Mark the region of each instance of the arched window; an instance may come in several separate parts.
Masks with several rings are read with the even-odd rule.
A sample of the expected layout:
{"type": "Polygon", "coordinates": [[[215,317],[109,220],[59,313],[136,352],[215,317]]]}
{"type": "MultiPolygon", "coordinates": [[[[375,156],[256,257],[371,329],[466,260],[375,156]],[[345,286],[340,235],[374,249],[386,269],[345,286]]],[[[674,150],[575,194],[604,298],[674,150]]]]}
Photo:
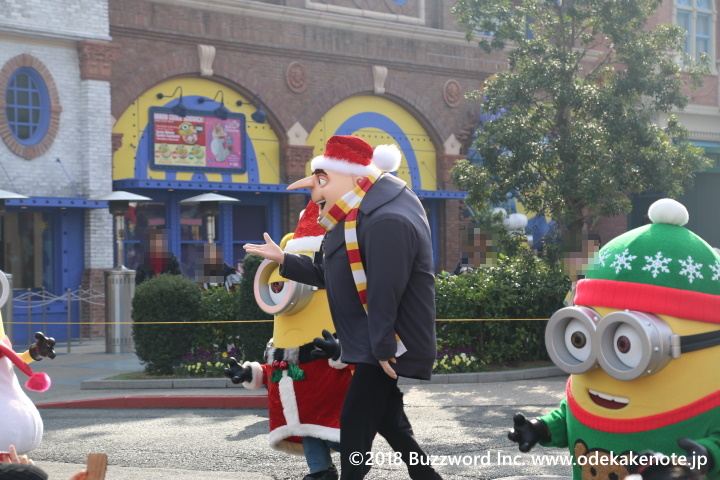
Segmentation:
{"type": "Polygon", "coordinates": [[[47,87],[41,75],[34,69],[30,67],[20,67],[12,73],[7,85],[5,94],[6,106],[6,116],[9,128],[15,140],[24,145],[35,145],[41,142],[47,133],[50,116],[50,99],[47,87]]]}

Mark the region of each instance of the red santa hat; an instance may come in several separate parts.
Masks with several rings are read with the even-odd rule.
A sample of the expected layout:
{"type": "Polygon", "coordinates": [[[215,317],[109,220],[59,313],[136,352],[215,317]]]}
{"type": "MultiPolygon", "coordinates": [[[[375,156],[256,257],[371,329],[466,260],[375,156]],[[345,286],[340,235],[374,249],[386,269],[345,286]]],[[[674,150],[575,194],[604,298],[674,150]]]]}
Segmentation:
{"type": "Polygon", "coordinates": [[[40,372],[34,373],[26,362],[4,342],[0,341],[0,357],[5,356],[20,370],[28,376],[29,378],[25,385],[29,390],[43,392],[49,389],[51,384],[50,377],[44,372],[40,372]]]}
{"type": "Polygon", "coordinates": [[[397,145],[380,145],[374,149],[361,137],[336,135],[331,137],[327,142],[324,155],[316,157],[311,161],[311,172],[319,169],[341,173],[362,176],[373,174],[377,175],[381,172],[391,172],[397,170],[401,161],[402,155],[397,145]]]}
{"type": "Polygon", "coordinates": [[[318,223],[318,219],[320,210],[317,204],[310,200],[308,204],[301,214],[299,222],[292,239],[288,241],[285,246],[284,251],[289,253],[316,252],[320,250],[323,238],[326,232],[318,223]]]}

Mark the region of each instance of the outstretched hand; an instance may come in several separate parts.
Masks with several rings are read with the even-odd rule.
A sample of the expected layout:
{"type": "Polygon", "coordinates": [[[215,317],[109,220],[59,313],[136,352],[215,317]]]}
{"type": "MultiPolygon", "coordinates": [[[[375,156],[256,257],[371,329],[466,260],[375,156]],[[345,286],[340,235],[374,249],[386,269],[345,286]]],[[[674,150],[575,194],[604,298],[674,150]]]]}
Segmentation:
{"type": "Polygon", "coordinates": [[[264,258],[280,264],[282,264],[284,260],[284,252],[271,238],[267,232],[264,233],[265,244],[245,244],[243,247],[247,252],[259,255],[264,258]]]}

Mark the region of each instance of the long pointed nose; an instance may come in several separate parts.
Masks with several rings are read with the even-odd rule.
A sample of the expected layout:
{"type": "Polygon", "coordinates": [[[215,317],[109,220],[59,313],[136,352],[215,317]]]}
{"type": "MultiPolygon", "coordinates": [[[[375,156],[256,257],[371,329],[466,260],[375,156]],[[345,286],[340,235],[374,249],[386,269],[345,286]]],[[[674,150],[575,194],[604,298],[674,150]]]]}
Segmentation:
{"type": "Polygon", "coordinates": [[[295,182],[287,187],[286,190],[294,190],[304,188],[312,188],[314,185],[314,175],[306,177],[295,182]]]}

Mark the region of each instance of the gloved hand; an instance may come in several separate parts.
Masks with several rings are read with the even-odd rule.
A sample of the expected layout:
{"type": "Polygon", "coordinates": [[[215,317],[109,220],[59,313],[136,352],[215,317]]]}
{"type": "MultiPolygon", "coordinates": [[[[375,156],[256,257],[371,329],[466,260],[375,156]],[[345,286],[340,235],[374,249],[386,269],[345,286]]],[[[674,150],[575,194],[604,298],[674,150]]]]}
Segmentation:
{"type": "Polygon", "coordinates": [[[685,465],[673,464],[670,458],[662,454],[656,454],[653,452],[644,452],[640,457],[645,457],[647,466],[638,467],[638,472],[641,476],[643,480],[700,480],[706,478],[707,473],[713,468],[714,462],[706,447],[688,438],[679,438],[678,445],[686,451],[685,460],[685,465]],[[659,462],[660,458],[664,458],[666,461],[659,462]]]}
{"type": "Polygon", "coordinates": [[[53,360],[56,356],[54,349],[56,342],[53,337],[47,337],[41,332],[37,332],[33,335],[36,340],[35,344],[31,345],[29,349],[30,356],[36,361],[41,361],[45,356],[53,360]]]}
{"type": "Polygon", "coordinates": [[[516,413],[513,418],[514,426],[507,435],[510,440],[519,444],[519,450],[522,452],[528,452],[535,445],[539,442],[549,442],[550,436],[547,427],[543,421],[539,419],[532,419],[528,422],[522,414],[516,413]]]}
{"type": "Polygon", "coordinates": [[[341,353],[341,347],[339,341],[334,337],[332,333],[327,330],[323,330],[322,333],[324,339],[318,337],[313,340],[313,344],[315,349],[311,351],[311,357],[318,359],[326,359],[339,360],[341,353]]]}
{"type": "Polygon", "coordinates": [[[228,359],[229,368],[224,369],[224,375],[228,378],[230,378],[233,384],[238,384],[252,381],[252,369],[250,365],[242,367],[233,356],[228,359]]]}

